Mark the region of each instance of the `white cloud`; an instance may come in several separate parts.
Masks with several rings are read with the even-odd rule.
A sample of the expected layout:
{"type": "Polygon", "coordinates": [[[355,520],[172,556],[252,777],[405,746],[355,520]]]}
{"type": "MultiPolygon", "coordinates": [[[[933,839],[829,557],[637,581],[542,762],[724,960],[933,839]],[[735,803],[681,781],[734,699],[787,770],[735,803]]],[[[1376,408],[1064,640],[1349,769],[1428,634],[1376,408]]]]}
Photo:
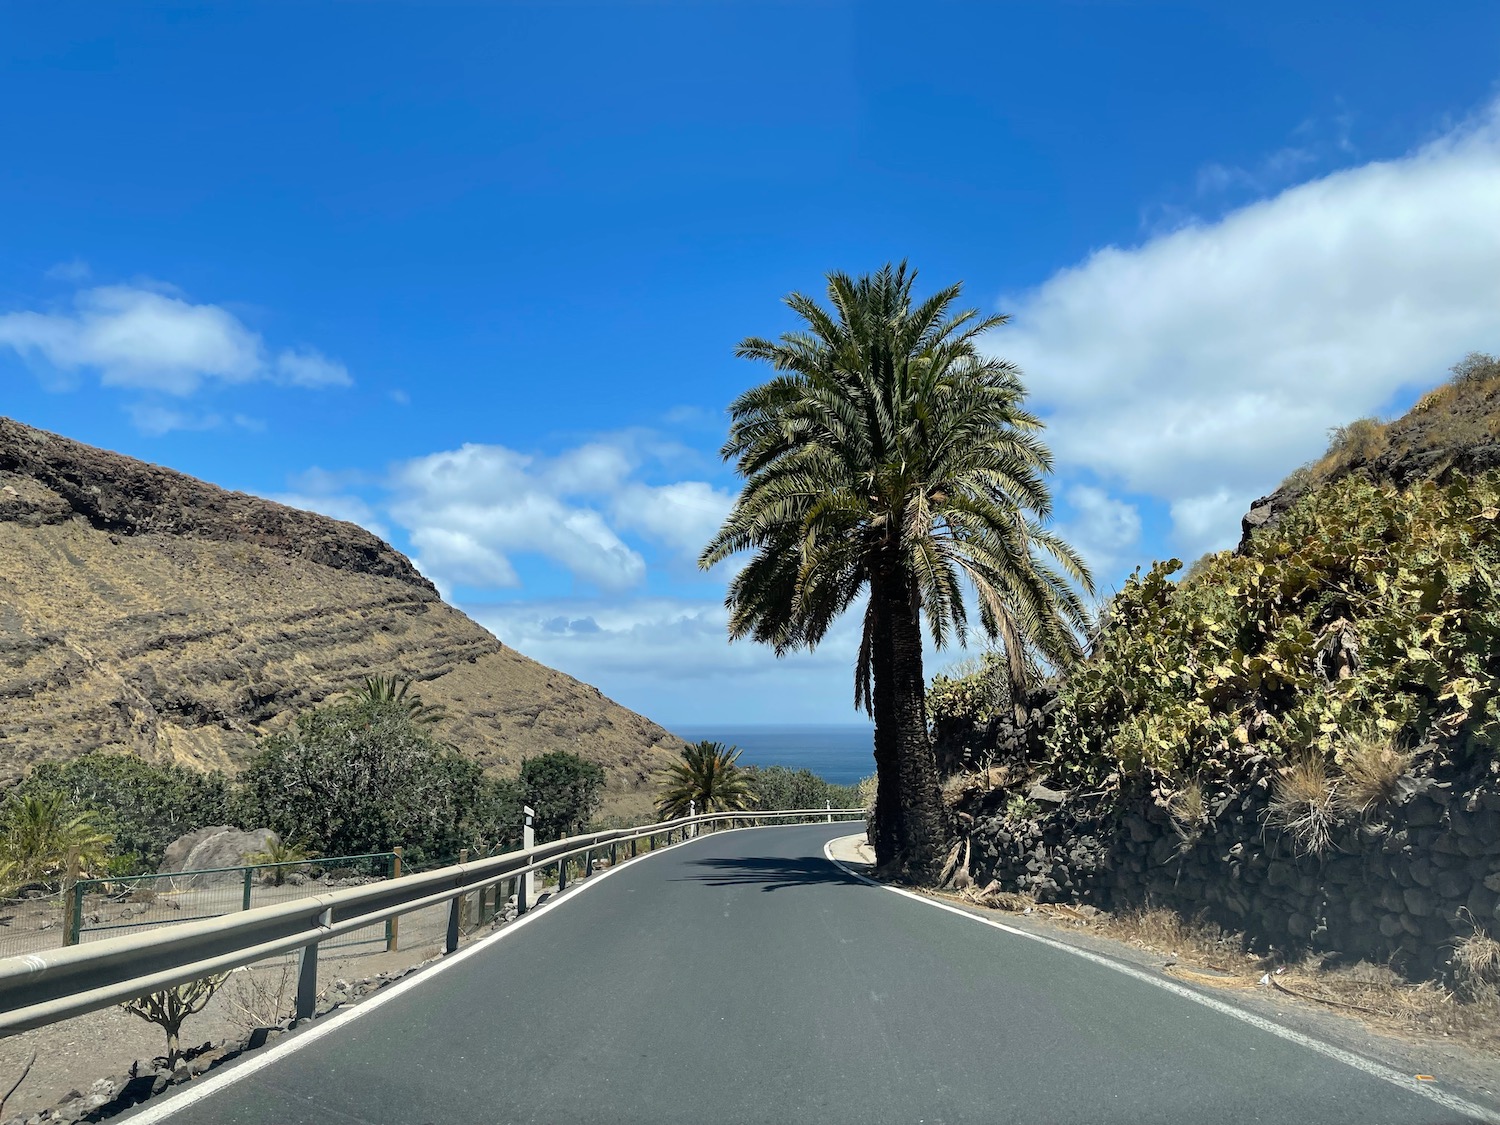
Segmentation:
{"type": "Polygon", "coordinates": [[[1242,499],[1256,496],[1323,448],[1327,428],[1378,410],[1401,388],[1435,381],[1469,349],[1500,349],[1500,111],[1494,111],[1398,160],[1372,163],[1305,183],[1209,223],[1195,223],[1127,249],[1108,246],[1016,302],[1013,326],[998,333],[993,346],[1021,365],[1049,423],[1048,437],[1063,467],[1084,466],[1106,482],[1160,497],[1172,507],[1177,538],[1199,549],[1233,542],[1242,499]]]}
{"type": "Polygon", "coordinates": [[[335,386],[344,387],[352,385],[353,381],[344,364],[330,359],[313,348],[286,349],[278,355],[275,366],[275,373],[278,380],[295,386],[314,388],[335,386]]]}
{"type": "Polygon", "coordinates": [[[408,529],[418,550],[418,564],[435,582],[482,587],[515,585],[517,580],[509,555],[532,552],[547,558],[602,589],[623,590],[639,584],[645,576],[645,560],[618,537],[598,511],[566,501],[569,494],[610,478],[610,459],[584,449],[549,463],[500,446],[467,444],[457,450],[437,453],[398,465],[393,476],[395,496],[390,509],[396,520],[408,529]]]}
{"type": "Polygon", "coordinates": [[[174,431],[199,431],[217,428],[224,422],[220,415],[212,413],[207,414],[181,410],[150,404],[132,404],[126,408],[133,425],[141,432],[150,436],[159,436],[174,431]]]}
{"type": "Polygon", "coordinates": [[[735,501],[732,494],[700,481],[685,481],[661,486],[652,486],[636,483],[628,484],[614,497],[613,510],[614,518],[619,525],[639,531],[664,544],[685,557],[695,559],[719,528],[735,501]]]}
{"type": "Polygon", "coordinates": [[[1256,497],[1256,493],[1234,493],[1227,489],[1219,489],[1210,494],[1195,496],[1173,502],[1170,507],[1177,542],[1185,563],[1190,564],[1198,556],[1207,551],[1223,549],[1239,536],[1241,518],[1256,497]]]}
{"type": "Polygon", "coordinates": [[[819,649],[778,658],[767,647],[747,642],[727,644],[726,611],[720,602],[679,598],[559,599],[497,605],[465,605],[464,610],[517,651],[599,687],[605,694],[662,722],[724,722],[728,716],[743,722],[856,721],[852,684],[860,613],[846,614],[819,649]]]}
{"type": "Polygon", "coordinates": [[[75,283],[79,283],[88,279],[91,275],[91,269],[86,261],[75,258],[69,261],[59,263],[46,270],[44,275],[47,279],[75,283]]]}
{"type": "Polygon", "coordinates": [[[347,386],[352,381],[343,365],[310,348],[287,349],[268,362],[263,339],[231,312],[214,304],[194,304],[168,287],[142,284],[94,287],[76,292],[70,312],[18,311],[0,315],[0,344],[56,372],[96,371],[103,385],[182,396],[195,394],[206,383],[235,384],[267,379],[302,387],[347,386]]]}
{"type": "Polygon", "coordinates": [[[471,444],[405,462],[392,469],[390,514],[409,534],[417,553],[416,563],[441,589],[513,587],[521,583],[513,560],[523,554],[544,557],[596,589],[619,592],[637,587],[646,579],[647,561],[622,535],[628,531],[683,558],[694,559],[731,505],[731,495],[699,480],[650,485],[638,478],[645,467],[667,465],[681,458],[681,447],[648,431],[612,433],[549,456],[528,455],[500,445],[471,444]]]}
{"type": "Polygon", "coordinates": [[[1122,556],[1139,542],[1142,524],[1139,512],[1134,505],[1112,497],[1102,489],[1085,485],[1074,485],[1067,490],[1065,497],[1072,514],[1059,528],[1060,533],[1082,553],[1098,581],[1121,561],[1122,556]]]}

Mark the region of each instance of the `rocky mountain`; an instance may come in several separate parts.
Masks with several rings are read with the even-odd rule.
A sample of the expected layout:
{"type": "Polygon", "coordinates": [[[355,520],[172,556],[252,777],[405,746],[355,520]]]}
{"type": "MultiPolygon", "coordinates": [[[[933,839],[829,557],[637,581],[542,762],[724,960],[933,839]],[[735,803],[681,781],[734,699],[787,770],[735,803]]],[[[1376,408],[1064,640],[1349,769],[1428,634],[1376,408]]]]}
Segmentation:
{"type": "Polygon", "coordinates": [[[1365,418],[1333,432],[1333,442],[1323,458],[1292,473],[1272,494],[1256,500],[1242,520],[1241,553],[1255,528],[1275,525],[1295,502],[1312,489],[1354,473],[1363,473],[1376,482],[1389,482],[1403,488],[1418,481],[1431,479],[1444,482],[1456,474],[1471,476],[1500,467],[1500,359],[1475,352],[1453,367],[1453,378],[1422,397],[1405,415],[1388,422],[1365,418]]]}
{"type": "Polygon", "coordinates": [[[566,748],[604,765],[609,781],[608,805],[623,814],[644,811],[652,788],[647,777],[682,745],[663,728],[605,698],[597,689],[524,657],[445,602],[404,556],[359,526],[253,497],[0,418],[0,782],[15,779],[34,761],[102,749],[232,771],[254,752],[257,736],[289,722],[296,710],[332,697],[375,673],[410,676],[424,700],[447,708],[438,733],[497,773],[514,773],[524,756],[566,748]]]}

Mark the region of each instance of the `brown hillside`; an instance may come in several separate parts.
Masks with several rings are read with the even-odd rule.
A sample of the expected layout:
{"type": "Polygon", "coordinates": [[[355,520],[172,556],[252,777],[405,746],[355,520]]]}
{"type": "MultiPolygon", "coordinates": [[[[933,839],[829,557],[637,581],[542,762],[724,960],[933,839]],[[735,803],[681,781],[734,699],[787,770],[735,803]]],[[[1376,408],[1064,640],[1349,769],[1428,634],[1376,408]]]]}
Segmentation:
{"type": "Polygon", "coordinates": [[[498,773],[514,773],[522,757],[565,747],[603,764],[609,776],[610,803],[617,811],[644,811],[647,775],[682,744],[661,727],[603,697],[596,689],[520,655],[442,600],[405,557],[360,527],[215,486],[0,418],[0,782],[16,778],[33,762],[104,749],[232,771],[254,751],[256,735],[279,727],[299,708],[334,696],[370,674],[401,674],[415,679],[423,699],[448,708],[438,733],[498,773]]]}

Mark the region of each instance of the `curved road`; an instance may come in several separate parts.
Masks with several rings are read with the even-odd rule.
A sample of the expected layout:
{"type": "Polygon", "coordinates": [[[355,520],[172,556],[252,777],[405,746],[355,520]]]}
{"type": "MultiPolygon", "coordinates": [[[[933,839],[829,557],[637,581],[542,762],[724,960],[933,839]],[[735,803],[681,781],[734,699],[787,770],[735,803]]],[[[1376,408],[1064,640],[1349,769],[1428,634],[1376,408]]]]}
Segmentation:
{"type": "Polygon", "coordinates": [[[597,878],[491,943],[414,979],[420,982],[319,1036],[289,1036],[269,1062],[251,1056],[217,1074],[252,1069],[237,1083],[205,1081],[134,1116],[181,1125],[524,1122],[551,1125],[658,1123],[1092,1123],[1284,1122],[1289,1124],[1453,1122],[1464,1118],[1425,1097],[1095,963],[904,898],[850,877],[823,857],[824,842],[851,830],[838,824],[721,833],[641,860],[597,878]]]}

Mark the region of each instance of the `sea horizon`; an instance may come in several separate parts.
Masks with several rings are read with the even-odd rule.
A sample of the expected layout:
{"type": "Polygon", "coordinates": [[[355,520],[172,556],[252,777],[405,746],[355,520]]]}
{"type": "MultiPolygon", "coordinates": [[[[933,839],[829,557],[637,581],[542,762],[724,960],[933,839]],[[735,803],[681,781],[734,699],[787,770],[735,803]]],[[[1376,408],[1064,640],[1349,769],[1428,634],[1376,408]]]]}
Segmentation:
{"type": "Polygon", "coordinates": [[[668,725],[667,729],[687,741],[713,740],[741,749],[740,764],[760,766],[780,765],[795,769],[806,769],[834,784],[852,785],[875,772],[873,753],[873,726],[859,723],[763,723],[725,722],[668,725]]]}

